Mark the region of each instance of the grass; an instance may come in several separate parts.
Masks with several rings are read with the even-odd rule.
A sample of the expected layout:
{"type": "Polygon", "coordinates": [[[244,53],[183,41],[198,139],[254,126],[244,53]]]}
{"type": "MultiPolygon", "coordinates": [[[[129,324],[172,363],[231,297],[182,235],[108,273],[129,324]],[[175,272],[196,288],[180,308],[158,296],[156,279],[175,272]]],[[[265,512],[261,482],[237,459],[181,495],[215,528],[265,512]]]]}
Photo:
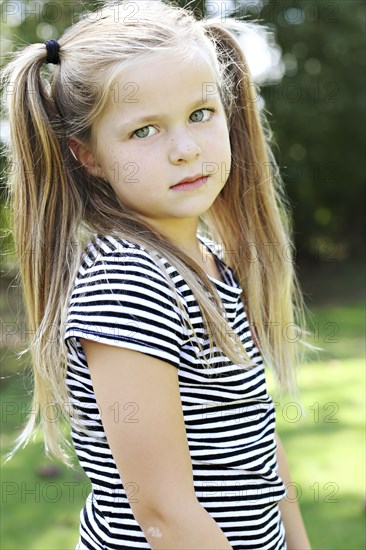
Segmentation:
{"type": "MultiPolygon", "coordinates": [[[[348,300],[317,300],[316,306],[311,304],[314,326],[313,342],[325,350],[316,356],[310,356],[309,361],[301,370],[299,379],[303,409],[291,399],[276,404],[277,428],[286,449],[293,480],[296,484],[299,502],[311,541],[313,550],[360,550],[365,548],[365,483],[364,464],[365,438],[364,427],[365,409],[364,400],[365,378],[364,349],[365,342],[364,323],[364,310],[360,305],[360,300],[353,297],[348,300]]],[[[42,443],[39,439],[14,455],[13,459],[2,465],[1,550],[64,550],[74,549],[78,536],[79,514],[90,491],[89,482],[80,467],[73,470],[44,458],[42,443]]],[[[29,381],[19,373],[22,367],[17,361],[12,346],[2,348],[4,369],[1,389],[2,409],[2,424],[1,443],[2,449],[8,449],[24,420],[29,400],[29,381]]]]}
{"type": "Polygon", "coordinates": [[[347,550],[365,548],[364,521],[365,488],[364,457],[365,440],[364,427],[365,410],[362,390],[365,386],[365,377],[363,360],[359,358],[354,359],[332,360],[315,363],[304,368],[301,379],[303,413],[298,405],[291,401],[277,406],[277,428],[286,449],[293,480],[297,485],[299,502],[314,550],[322,549],[347,550]]]}
{"type": "MultiPolygon", "coordinates": [[[[45,458],[43,444],[38,435],[36,440],[17,452],[12,459],[3,464],[1,481],[2,489],[1,516],[2,520],[0,546],[2,550],[28,550],[74,549],[78,538],[79,514],[90,491],[90,484],[80,466],[73,471],[62,464],[45,458]],[[19,517],[23,520],[19,529],[19,517]]],[[[29,404],[29,388],[23,377],[15,374],[8,379],[1,392],[2,414],[1,449],[9,449],[25,420],[29,404]]]]}

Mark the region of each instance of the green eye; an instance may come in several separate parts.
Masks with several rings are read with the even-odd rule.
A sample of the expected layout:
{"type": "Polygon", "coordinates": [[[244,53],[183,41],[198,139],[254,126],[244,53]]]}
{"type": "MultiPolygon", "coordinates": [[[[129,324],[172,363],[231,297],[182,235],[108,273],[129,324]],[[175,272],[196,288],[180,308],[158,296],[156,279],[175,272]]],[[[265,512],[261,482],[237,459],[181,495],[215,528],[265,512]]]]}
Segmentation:
{"type": "Polygon", "coordinates": [[[139,138],[144,138],[148,137],[149,133],[149,130],[150,126],[146,126],[144,127],[139,129],[135,131],[133,135],[135,135],[139,138]]]}
{"type": "Polygon", "coordinates": [[[204,113],[205,111],[212,114],[215,112],[215,109],[207,108],[203,109],[200,109],[192,113],[191,117],[190,117],[193,122],[205,122],[209,120],[210,120],[211,116],[206,118],[204,121],[204,113]]]}
{"type": "Polygon", "coordinates": [[[191,115],[191,119],[195,122],[198,122],[202,120],[203,116],[203,111],[201,110],[197,111],[196,111],[191,115]]]}

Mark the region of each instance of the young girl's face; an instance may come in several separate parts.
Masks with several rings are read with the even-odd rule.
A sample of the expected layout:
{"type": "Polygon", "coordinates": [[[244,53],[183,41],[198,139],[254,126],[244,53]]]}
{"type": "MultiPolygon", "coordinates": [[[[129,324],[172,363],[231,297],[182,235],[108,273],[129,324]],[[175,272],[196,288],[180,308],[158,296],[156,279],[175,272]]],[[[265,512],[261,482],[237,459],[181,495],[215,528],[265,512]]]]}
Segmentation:
{"type": "Polygon", "coordinates": [[[192,62],[184,65],[174,54],[163,52],[130,68],[114,83],[110,96],[110,104],[93,129],[96,143],[96,154],[88,164],[93,174],[108,180],[122,202],[127,206],[137,212],[162,231],[167,231],[178,223],[182,229],[187,229],[197,222],[199,216],[209,209],[225,184],[231,168],[231,154],[228,127],[223,107],[211,68],[198,54],[192,62]],[[179,188],[174,186],[184,179],[207,176],[207,180],[179,188]]]}

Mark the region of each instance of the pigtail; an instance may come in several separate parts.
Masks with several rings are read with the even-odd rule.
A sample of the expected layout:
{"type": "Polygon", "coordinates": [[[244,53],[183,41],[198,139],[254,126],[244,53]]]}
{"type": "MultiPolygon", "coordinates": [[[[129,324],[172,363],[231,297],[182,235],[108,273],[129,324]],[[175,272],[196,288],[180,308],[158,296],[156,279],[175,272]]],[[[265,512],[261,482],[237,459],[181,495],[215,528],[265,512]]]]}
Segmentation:
{"type": "Polygon", "coordinates": [[[46,58],[46,47],[40,43],[25,48],[4,70],[2,76],[6,91],[11,132],[11,153],[13,168],[10,180],[10,197],[13,217],[12,224],[20,277],[28,316],[28,330],[32,337],[29,348],[32,358],[34,381],[32,413],[13,453],[22,443],[26,444],[37,423],[41,424],[45,437],[46,449],[65,461],[65,456],[54,442],[61,440],[68,446],[59,422],[60,414],[67,400],[61,388],[65,385],[61,346],[63,298],[68,290],[73,273],[72,265],[75,261],[75,251],[79,246],[77,231],[82,215],[82,204],[72,177],[71,162],[61,118],[55,103],[51,98],[41,77],[41,71],[46,58]],[[54,364],[59,364],[55,378],[54,364]],[[56,403],[55,396],[60,396],[60,402],[56,403]]]}
{"type": "Polygon", "coordinates": [[[206,32],[215,45],[225,71],[224,80],[231,84],[231,93],[223,93],[223,102],[227,109],[232,155],[232,168],[226,184],[211,209],[207,217],[223,244],[227,261],[233,268],[244,290],[244,300],[253,335],[266,362],[273,370],[281,394],[283,390],[289,390],[297,396],[295,366],[303,361],[303,355],[298,343],[305,343],[301,338],[306,333],[305,327],[304,305],[294,269],[290,211],[276,164],[271,153],[264,116],[258,107],[259,97],[242,50],[234,31],[244,32],[249,23],[229,22],[225,23],[209,20],[203,24],[206,32]]]}

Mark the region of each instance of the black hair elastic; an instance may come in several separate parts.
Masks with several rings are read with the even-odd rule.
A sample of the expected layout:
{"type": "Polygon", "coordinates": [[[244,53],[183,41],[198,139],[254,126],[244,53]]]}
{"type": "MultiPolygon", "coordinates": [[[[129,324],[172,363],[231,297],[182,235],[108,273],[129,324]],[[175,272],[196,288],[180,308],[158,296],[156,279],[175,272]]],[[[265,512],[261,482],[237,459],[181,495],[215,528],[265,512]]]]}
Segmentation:
{"type": "Polygon", "coordinates": [[[45,42],[45,43],[47,51],[47,57],[45,62],[47,63],[54,64],[58,64],[60,63],[60,59],[59,54],[60,46],[57,40],[49,40],[45,42]]]}

